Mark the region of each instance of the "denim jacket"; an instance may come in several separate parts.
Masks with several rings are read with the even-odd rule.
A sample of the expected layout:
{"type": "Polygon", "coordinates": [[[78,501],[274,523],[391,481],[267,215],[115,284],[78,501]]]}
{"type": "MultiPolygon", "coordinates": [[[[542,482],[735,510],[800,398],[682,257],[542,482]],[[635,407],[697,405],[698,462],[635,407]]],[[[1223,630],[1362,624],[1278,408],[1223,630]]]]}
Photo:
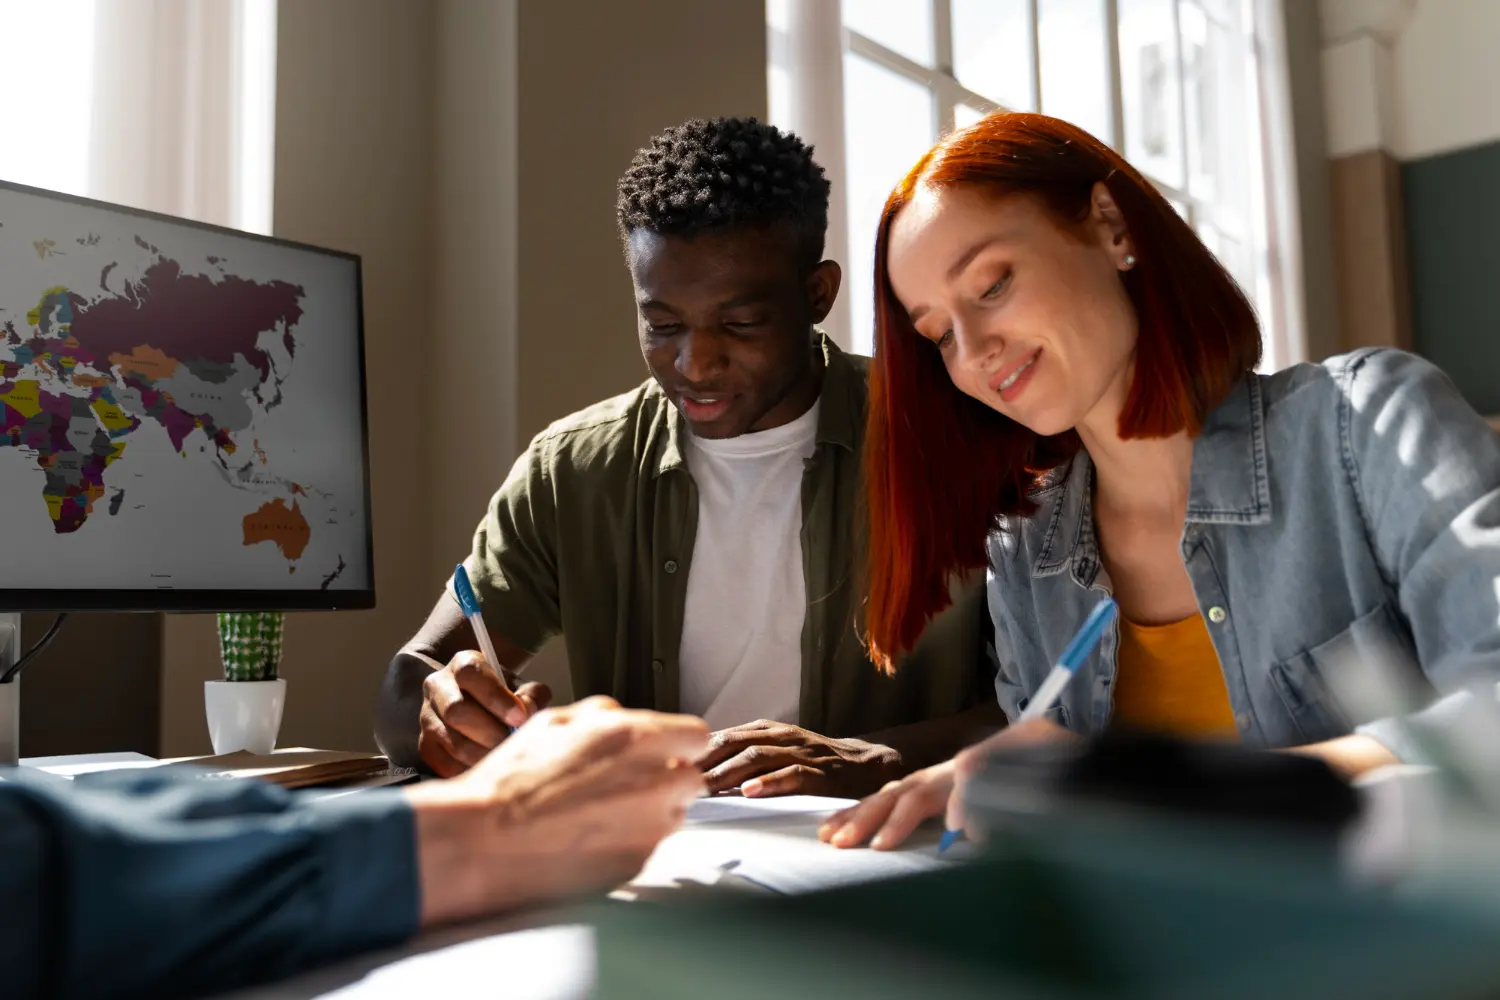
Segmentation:
{"type": "MultiPolygon", "coordinates": [[[[1410,354],[1378,348],[1245,379],[1209,416],[1195,446],[1181,552],[1218,657],[1240,735],[1247,746],[1280,747],[1307,744],[1358,731],[1374,737],[1407,762],[1427,761],[1417,734],[1450,722],[1472,702],[1471,686],[1484,680],[1492,696],[1500,664],[1500,439],[1436,367],[1410,354]],[[1388,714],[1392,702],[1364,697],[1378,666],[1418,711],[1406,724],[1388,714]]],[[[1030,517],[1004,519],[989,539],[989,608],[994,622],[998,696],[1010,719],[1023,710],[1090,609],[1110,590],[1091,511],[1092,463],[1083,451],[1032,494],[1040,508],[1030,517]]],[[[1065,690],[1052,719],[1078,733],[1098,732],[1111,720],[1119,638],[1117,621],[1065,690]]]]}

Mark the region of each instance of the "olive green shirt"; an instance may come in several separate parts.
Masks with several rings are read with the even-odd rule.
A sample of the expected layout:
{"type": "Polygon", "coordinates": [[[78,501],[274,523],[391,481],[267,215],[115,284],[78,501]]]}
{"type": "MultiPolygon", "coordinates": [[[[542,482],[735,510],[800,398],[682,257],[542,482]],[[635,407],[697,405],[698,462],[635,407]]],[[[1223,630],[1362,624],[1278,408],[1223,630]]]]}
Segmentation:
{"type": "MultiPolygon", "coordinates": [[[[699,502],[684,456],[685,421],[653,379],[638,388],[560,420],[535,438],[493,498],[477,533],[468,566],[492,632],[533,653],[559,632],[565,641],[575,695],[609,694],[627,707],[679,710],[679,651],[699,502]]],[[[950,715],[995,698],[982,581],[960,588],[955,606],[934,622],[893,678],[880,674],[865,656],[857,620],[857,524],[861,508],[860,465],[866,407],[866,359],[847,355],[820,334],[825,362],[815,450],[803,476],[801,538],[808,607],[803,627],[799,724],[831,738],[863,735],[894,726],[950,715]]]]}

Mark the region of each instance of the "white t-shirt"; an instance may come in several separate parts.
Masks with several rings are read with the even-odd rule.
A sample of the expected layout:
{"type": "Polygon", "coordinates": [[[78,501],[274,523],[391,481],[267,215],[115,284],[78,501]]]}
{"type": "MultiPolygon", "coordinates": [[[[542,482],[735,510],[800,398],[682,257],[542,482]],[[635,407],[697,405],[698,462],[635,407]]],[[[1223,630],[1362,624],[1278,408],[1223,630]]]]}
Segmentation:
{"type": "Polygon", "coordinates": [[[805,462],[815,452],[818,403],[805,414],[784,426],[727,439],[702,439],[686,434],[685,456],[699,495],[698,521],[688,578],[679,670],[680,710],[703,717],[714,731],[762,719],[797,724],[801,684],[801,639],[807,604],[801,540],[802,518],[801,488],[805,462]]]}

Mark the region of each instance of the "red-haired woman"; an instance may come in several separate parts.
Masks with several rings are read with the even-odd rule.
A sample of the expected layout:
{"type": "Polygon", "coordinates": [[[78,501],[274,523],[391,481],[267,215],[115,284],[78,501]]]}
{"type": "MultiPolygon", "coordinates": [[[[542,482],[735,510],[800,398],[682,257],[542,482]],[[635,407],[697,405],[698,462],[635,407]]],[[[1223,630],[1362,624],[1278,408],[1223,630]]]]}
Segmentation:
{"type": "Polygon", "coordinates": [[[1164,198],[1121,157],[1080,129],[1045,116],[1002,112],[945,138],[917,164],[888,200],[876,243],[876,335],[866,450],[871,532],[868,638],[877,664],[910,646],[945,601],[949,576],[986,566],[1000,703],[1014,721],[1093,606],[1111,593],[1121,613],[1046,719],[1010,728],[946,764],[918,772],[828,821],[821,835],[839,846],[899,844],[921,820],[943,811],[955,782],[993,745],[1093,733],[1115,723],[1312,753],[1351,778],[1384,763],[1422,759],[1413,727],[1438,733],[1473,704],[1469,685],[1484,681],[1492,699],[1500,665],[1500,440],[1434,366],[1398,350],[1367,350],[1266,376],[1254,374],[1261,347],[1255,315],[1240,289],[1164,198]],[[1377,675],[1416,695],[1414,715],[1372,717],[1371,700],[1346,697],[1377,675]]]}

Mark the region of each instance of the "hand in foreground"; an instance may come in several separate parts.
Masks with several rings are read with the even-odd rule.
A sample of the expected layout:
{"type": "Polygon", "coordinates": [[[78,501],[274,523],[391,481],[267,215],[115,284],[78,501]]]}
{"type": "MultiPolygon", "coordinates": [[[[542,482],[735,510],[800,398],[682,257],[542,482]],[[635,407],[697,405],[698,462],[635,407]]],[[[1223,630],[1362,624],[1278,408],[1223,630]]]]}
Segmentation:
{"type": "Polygon", "coordinates": [[[679,825],[690,802],[703,793],[704,777],[692,763],[709,745],[706,725],[696,718],[622,709],[609,698],[591,698],[574,705],[541,712],[477,765],[455,780],[423,782],[405,793],[415,809],[423,925],[493,913],[522,905],[611,888],[637,874],[658,842],[679,825]]]}
{"type": "Polygon", "coordinates": [[[855,797],[877,788],[900,768],[900,755],[892,748],[855,739],[832,739],[789,724],[763,720],[713,733],[710,751],[697,764],[706,772],[709,792],[718,792],[738,787],[748,797],[802,794],[855,797]]]}
{"type": "Polygon", "coordinates": [[[419,717],[418,753],[438,777],[454,777],[480,762],[489,751],[506,741],[510,727],[518,726],[551,703],[551,690],[537,681],[523,684],[513,692],[500,681],[479,652],[470,650],[457,653],[447,665],[427,676],[423,683],[423,699],[419,717]]]}
{"type": "Polygon", "coordinates": [[[820,826],[819,838],[838,847],[854,847],[868,842],[877,850],[891,849],[902,844],[923,821],[945,814],[947,829],[966,829],[961,802],[964,786],[978,771],[985,758],[997,749],[1075,738],[1074,734],[1049,721],[1040,719],[1008,727],[989,738],[964,750],[952,760],[916,772],[898,781],[893,781],[855,806],[833,815],[820,826]]]}

